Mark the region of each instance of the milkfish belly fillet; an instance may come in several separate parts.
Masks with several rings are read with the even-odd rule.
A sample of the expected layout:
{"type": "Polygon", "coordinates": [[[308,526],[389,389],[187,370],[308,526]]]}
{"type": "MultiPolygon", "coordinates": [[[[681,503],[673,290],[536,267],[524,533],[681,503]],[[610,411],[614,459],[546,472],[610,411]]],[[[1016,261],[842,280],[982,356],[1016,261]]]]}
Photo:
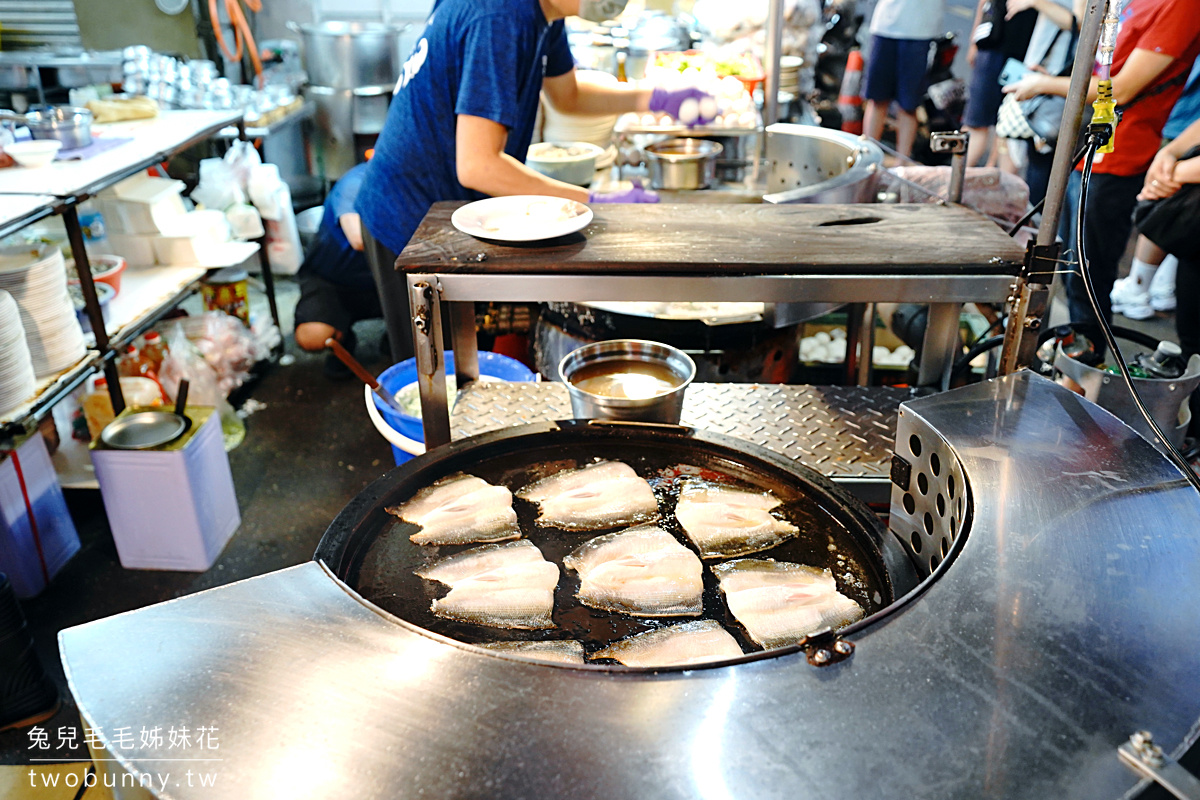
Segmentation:
{"type": "Polygon", "coordinates": [[[564,471],[539,481],[519,491],[517,497],[539,504],[538,524],[573,530],[599,530],[652,521],[657,517],[658,507],[652,488],[625,463],[608,461],[596,463],[580,469],[564,471]]]}
{"type": "Polygon", "coordinates": [[[474,548],[436,562],[427,568],[417,571],[418,576],[450,586],[450,591],[445,597],[434,600],[431,607],[433,614],[442,618],[499,628],[538,629],[555,627],[551,618],[559,571],[558,566],[545,560],[536,546],[526,540],[474,548]]]}
{"type": "Polygon", "coordinates": [[[717,622],[710,619],[680,624],[643,633],[624,639],[595,654],[593,659],[610,658],[630,667],[653,667],[686,666],[738,657],[744,654],[734,637],[717,622]]]}
{"type": "Polygon", "coordinates": [[[729,610],[756,643],[767,649],[801,642],[807,636],[827,628],[838,629],[863,617],[864,611],[857,603],[837,590],[836,583],[830,571],[803,565],[766,559],[740,559],[713,566],[713,571],[717,576],[729,610]]]}
{"type": "Polygon", "coordinates": [[[769,492],[753,492],[696,480],[686,480],[682,486],[676,508],[676,518],[690,539],[699,548],[701,557],[707,559],[745,555],[773,547],[798,533],[797,527],[774,516],[771,511],[782,503],[769,492]]]}
{"type": "Polygon", "coordinates": [[[460,473],[443,479],[420,491],[408,502],[400,506],[386,507],[387,512],[421,528],[418,532],[411,535],[410,540],[417,545],[452,545],[479,542],[494,542],[517,538],[521,535],[515,511],[512,507],[512,492],[505,487],[492,485],[477,477],[460,473]]]}
{"type": "Polygon", "coordinates": [[[590,540],[563,559],[563,566],[578,573],[580,580],[578,598],[583,604],[599,609],[640,616],[698,616],[702,611],[703,567],[698,557],[669,533],[656,526],[648,525],[600,536],[590,540]]]}
{"type": "Polygon", "coordinates": [[[490,650],[509,653],[540,661],[568,664],[584,664],[584,649],[580,642],[573,640],[563,640],[561,641],[527,642],[500,642],[481,644],[477,646],[490,650]]]}

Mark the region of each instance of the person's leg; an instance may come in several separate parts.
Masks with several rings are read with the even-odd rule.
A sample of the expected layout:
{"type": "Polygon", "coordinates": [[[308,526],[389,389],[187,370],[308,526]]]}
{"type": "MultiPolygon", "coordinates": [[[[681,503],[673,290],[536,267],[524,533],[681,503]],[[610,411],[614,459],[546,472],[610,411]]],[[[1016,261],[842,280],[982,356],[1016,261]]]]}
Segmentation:
{"type": "Polygon", "coordinates": [[[867,100],[864,115],[864,134],[875,140],[881,140],[888,114],[889,103],[881,101],[867,100]]]}
{"type": "Polygon", "coordinates": [[[1176,283],[1178,260],[1174,255],[1166,255],[1159,265],[1150,283],[1149,291],[1151,307],[1156,311],[1168,312],[1176,310],[1177,304],[1176,283]]]}
{"type": "Polygon", "coordinates": [[[985,50],[978,53],[970,77],[967,102],[964,111],[964,125],[970,136],[967,154],[967,166],[995,165],[994,134],[998,111],[1004,95],[998,79],[1006,61],[1006,56],[999,50],[985,50]]]}
{"type": "Polygon", "coordinates": [[[1181,313],[1176,313],[1176,329],[1181,349],[1185,358],[1200,352],[1200,261],[1179,259],[1175,282],[1175,292],[1181,313]]]}
{"type": "MultiPolygon", "coordinates": [[[[1117,274],[1118,266],[1132,233],[1132,210],[1144,176],[1118,176],[1101,174],[1092,176],[1084,222],[1084,242],[1090,266],[1092,281],[1100,308],[1106,319],[1112,320],[1110,293],[1117,274]]],[[[1096,319],[1087,297],[1082,278],[1072,273],[1066,283],[1068,301],[1072,321],[1096,324],[1096,319]]],[[[1073,212],[1063,217],[1063,224],[1073,229],[1075,225],[1075,216],[1073,212]]],[[[1071,180],[1076,186],[1080,180],[1079,173],[1073,173],[1071,180]]],[[[1078,247],[1074,256],[1078,260],[1078,247]]]]}
{"type": "Polygon", "coordinates": [[[387,329],[393,362],[398,362],[414,356],[412,335],[412,315],[408,294],[406,277],[395,270],[396,255],[373,237],[368,229],[363,227],[364,251],[375,282],[387,329]]]}
{"type": "MultiPolygon", "coordinates": [[[[297,275],[301,296],[296,306],[294,339],[297,345],[308,352],[320,352],[326,350],[325,341],[330,338],[336,339],[352,354],[356,348],[352,329],[354,319],[342,299],[343,288],[307,270],[303,270],[297,275]]],[[[323,368],[325,376],[334,380],[349,378],[352,374],[333,353],[328,353],[323,368]]]]}
{"type": "Polygon", "coordinates": [[[915,113],[899,109],[897,113],[896,121],[897,139],[896,150],[906,157],[912,157],[918,126],[918,120],[915,113]]]}
{"type": "Polygon", "coordinates": [[[918,121],[915,113],[922,101],[925,89],[931,40],[900,40],[896,46],[896,90],[895,99],[899,109],[897,113],[897,151],[906,156],[911,156],[918,126],[918,121]]]}
{"type": "Polygon", "coordinates": [[[886,37],[872,36],[869,44],[865,70],[863,94],[866,100],[866,107],[864,115],[864,134],[879,141],[882,137],[888,116],[890,103],[895,96],[896,84],[895,64],[898,41],[886,37]]]}
{"type": "Polygon", "coordinates": [[[1110,294],[1114,311],[1132,319],[1148,319],[1154,316],[1154,310],[1151,304],[1150,287],[1158,267],[1166,255],[1164,251],[1144,236],[1139,235],[1130,272],[1126,278],[1116,281],[1110,294]]]}
{"type": "Polygon", "coordinates": [[[1045,199],[1053,163],[1053,150],[1048,153],[1038,152],[1035,146],[1030,141],[1026,146],[1028,162],[1025,171],[1025,178],[1030,194],[1030,203],[1035,205],[1045,199]]]}

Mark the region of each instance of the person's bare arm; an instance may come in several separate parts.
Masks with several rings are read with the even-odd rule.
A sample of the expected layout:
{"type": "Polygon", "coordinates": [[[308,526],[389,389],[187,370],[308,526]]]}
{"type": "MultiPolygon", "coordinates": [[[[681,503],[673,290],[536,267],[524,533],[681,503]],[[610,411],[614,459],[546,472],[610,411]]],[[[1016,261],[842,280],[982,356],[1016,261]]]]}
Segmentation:
{"type": "Polygon", "coordinates": [[[508,134],[506,127],[489,119],[467,115],[458,115],[456,129],[456,171],[459,182],[465,187],[492,196],[530,194],[556,196],[587,203],[589,197],[587,190],[543,176],[504,152],[508,134]]]}
{"type": "Polygon", "coordinates": [[[1143,190],[1139,195],[1139,199],[1159,199],[1173,195],[1186,183],[1200,183],[1200,158],[1194,158],[1183,161],[1178,161],[1188,150],[1200,144],[1200,120],[1197,120],[1157,153],[1147,173],[1143,190]]]}
{"type": "Polygon", "coordinates": [[[1006,18],[1011,19],[1018,13],[1032,8],[1048,18],[1058,27],[1064,30],[1071,30],[1075,16],[1070,8],[1065,7],[1054,0],[1008,0],[1006,18]]]}
{"type": "Polygon", "coordinates": [[[973,39],[975,30],[978,28],[982,21],[983,9],[990,0],[979,0],[976,11],[973,23],[970,29],[972,37],[972,41],[967,52],[967,59],[969,66],[974,67],[978,52],[977,45],[973,39]]]}
{"type": "MultiPolygon", "coordinates": [[[[1133,51],[1118,74],[1112,77],[1113,95],[1117,105],[1123,105],[1133,100],[1157,79],[1175,60],[1174,56],[1138,48],[1133,51]]],[[[1025,100],[1040,94],[1067,96],[1071,78],[1033,74],[1008,87],[1003,91],[1015,93],[1018,100],[1025,100]]],[[[1093,76],[1089,88],[1087,102],[1096,100],[1098,79],[1093,76]]]]}
{"type": "Polygon", "coordinates": [[[339,224],[351,247],[357,251],[362,251],[364,248],[360,215],[352,212],[341,215],[338,220],[339,224]]]}
{"type": "Polygon", "coordinates": [[[576,80],[575,69],[561,75],[543,80],[543,91],[555,109],[563,113],[580,114],[620,114],[628,112],[643,112],[648,110],[652,88],[639,88],[627,83],[609,85],[579,84],[576,80]]]}

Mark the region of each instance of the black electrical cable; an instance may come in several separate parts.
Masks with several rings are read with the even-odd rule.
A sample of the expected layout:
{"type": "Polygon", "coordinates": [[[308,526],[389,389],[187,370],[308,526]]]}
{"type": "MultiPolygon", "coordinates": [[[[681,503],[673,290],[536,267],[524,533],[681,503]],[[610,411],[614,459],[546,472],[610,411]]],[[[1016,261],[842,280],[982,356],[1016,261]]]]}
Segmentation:
{"type": "Polygon", "coordinates": [[[965,369],[969,366],[972,361],[980,355],[985,353],[1003,344],[1005,337],[1004,335],[999,335],[981,341],[977,341],[968,351],[968,352],[955,361],[951,370],[951,378],[952,380],[965,369]]]}
{"type": "MultiPolygon", "coordinates": [[[[1034,216],[1043,210],[1046,200],[1045,196],[1017,222],[1008,232],[1008,236],[1014,236],[1026,225],[1031,221],[1034,216]]],[[[1072,162],[1073,168],[1078,166],[1087,151],[1087,142],[1079,147],[1072,157],[1072,162]]]]}
{"type": "Polygon", "coordinates": [[[1167,454],[1193,488],[1200,492],[1200,479],[1185,459],[1170,442],[1145,405],[1135,386],[1127,365],[1108,322],[1102,313],[1091,277],[1090,265],[1086,253],[1084,234],[1084,216],[1095,154],[1101,145],[1100,137],[1089,131],[1087,138],[1085,167],[1082,172],[1079,202],[1076,217],[1075,234],[1079,260],[1080,272],[1089,302],[1099,324],[1100,330],[1139,411],[1154,433],[1165,446],[1167,454]]]}

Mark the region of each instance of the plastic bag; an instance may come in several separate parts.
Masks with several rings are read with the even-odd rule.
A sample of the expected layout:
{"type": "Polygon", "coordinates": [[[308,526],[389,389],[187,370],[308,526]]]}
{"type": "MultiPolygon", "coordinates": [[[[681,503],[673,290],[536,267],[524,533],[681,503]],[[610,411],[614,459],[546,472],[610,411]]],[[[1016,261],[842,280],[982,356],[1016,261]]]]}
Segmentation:
{"type": "Polygon", "coordinates": [[[173,325],[167,338],[168,349],[159,374],[160,383],[173,401],[176,397],[181,380],[189,380],[188,404],[194,406],[207,406],[215,408],[220,418],[225,450],[230,451],[242,442],[245,435],[245,425],[227,401],[221,390],[217,374],[200,351],[188,338],[183,325],[178,323],[173,325]]]}
{"type": "Polygon", "coordinates": [[[211,311],[199,316],[189,317],[178,321],[176,326],[183,334],[193,350],[201,356],[214,375],[222,398],[243,384],[254,365],[269,354],[269,346],[263,347],[258,337],[236,318],[219,311],[211,311]]]}
{"type": "Polygon", "coordinates": [[[221,159],[202,159],[199,165],[199,183],[190,195],[193,201],[207,208],[223,211],[236,203],[238,189],[235,175],[229,164],[221,159]]]}

